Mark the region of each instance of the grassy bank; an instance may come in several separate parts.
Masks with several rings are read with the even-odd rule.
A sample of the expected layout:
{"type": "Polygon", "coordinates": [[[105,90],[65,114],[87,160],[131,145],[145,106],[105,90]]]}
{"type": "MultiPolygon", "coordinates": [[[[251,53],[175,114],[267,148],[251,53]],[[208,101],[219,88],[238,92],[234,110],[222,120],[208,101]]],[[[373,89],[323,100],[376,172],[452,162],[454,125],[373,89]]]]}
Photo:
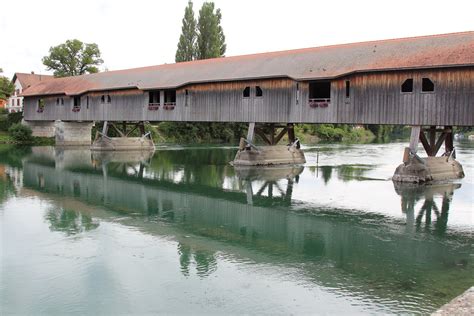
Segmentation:
{"type": "Polygon", "coordinates": [[[33,140],[24,142],[16,141],[10,136],[9,136],[7,132],[0,131],[0,144],[4,144],[25,145],[31,145],[35,146],[48,145],[52,145],[56,144],[54,138],[38,137],[33,137],[33,140]]]}

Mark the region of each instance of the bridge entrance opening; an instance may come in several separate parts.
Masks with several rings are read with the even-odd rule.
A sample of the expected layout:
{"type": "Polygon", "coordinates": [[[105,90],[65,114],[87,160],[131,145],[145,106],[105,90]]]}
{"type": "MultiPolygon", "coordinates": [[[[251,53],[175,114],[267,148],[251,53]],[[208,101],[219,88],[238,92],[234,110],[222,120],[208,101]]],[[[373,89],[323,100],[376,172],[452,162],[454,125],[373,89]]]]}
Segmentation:
{"type": "Polygon", "coordinates": [[[331,82],[327,81],[319,81],[315,82],[309,82],[309,105],[312,107],[326,107],[329,105],[331,96],[331,82]]]}

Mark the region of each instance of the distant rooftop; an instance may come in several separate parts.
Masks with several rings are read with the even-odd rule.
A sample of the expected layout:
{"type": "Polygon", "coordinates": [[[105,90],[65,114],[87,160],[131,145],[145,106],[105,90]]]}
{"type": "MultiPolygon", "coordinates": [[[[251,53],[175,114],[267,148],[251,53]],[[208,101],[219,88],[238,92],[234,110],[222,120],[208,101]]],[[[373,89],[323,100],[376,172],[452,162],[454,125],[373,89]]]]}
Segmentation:
{"type": "Polygon", "coordinates": [[[48,80],[54,79],[54,77],[49,75],[40,75],[32,73],[15,73],[13,78],[12,81],[13,83],[17,78],[20,83],[22,87],[23,91],[24,90],[40,82],[48,80]]]}
{"type": "Polygon", "coordinates": [[[40,81],[26,91],[23,95],[54,95],[58,94],[77,95],[90,91],[103,91],[119,89],[136,88],[144,90],[176,88],[189,84],[210,82],[248,80],[271,78],[289,78],[300,80],[332,79],[354,73],[410,69],[474,66],[474,31],[467,32],[385,40],[336,45],[220,58],[219,58],[114,71],[71,77],[40,81]]]}

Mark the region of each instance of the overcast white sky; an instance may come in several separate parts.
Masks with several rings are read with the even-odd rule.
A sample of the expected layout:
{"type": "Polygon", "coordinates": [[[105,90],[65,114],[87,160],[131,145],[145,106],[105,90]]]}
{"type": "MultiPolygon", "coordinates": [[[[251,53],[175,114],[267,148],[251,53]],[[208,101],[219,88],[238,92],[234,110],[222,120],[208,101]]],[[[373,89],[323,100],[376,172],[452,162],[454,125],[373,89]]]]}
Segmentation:
{"type": "MultiPolygon", "coordinates": [[[[50,47],[75,38],[87,43],[93,42],[98,44],[105,62],[102,67],[112,70],[169,63],[173,63],[178,39],[181,32],[181,20],[188,0],[172,0],[166,1],[148,0],[2,0],[0,7],[0,66],[6,76],[11,77],[16,72],[47,73],[40,59],[47,54],[50,47]]],[[[288,0],[284,1],[248,0],[215,0],[216,7],[221,8],[223,17],[222,22],[227,44],[226,56],[352,42],[474,30],[474,0],[393,0],[387,1],[351,0],[288,0]]],[[[196,19],[203,0],[195,0],[194,4],[196,19]]]]}

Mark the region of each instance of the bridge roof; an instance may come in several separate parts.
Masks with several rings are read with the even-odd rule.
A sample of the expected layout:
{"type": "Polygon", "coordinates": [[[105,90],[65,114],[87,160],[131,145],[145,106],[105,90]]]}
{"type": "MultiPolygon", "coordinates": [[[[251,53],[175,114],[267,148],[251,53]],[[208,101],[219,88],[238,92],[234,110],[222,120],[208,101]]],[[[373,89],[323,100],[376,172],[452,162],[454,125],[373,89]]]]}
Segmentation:
{"type": "Polygon", "coordinates": [[[467,66],[474,66],[474,31],[467,32],[385,40],[336,45],[220,58],[218,58],[114,71],[43,81],[36,84],[24,91],[24,96],[64,94],[76,95],[91,91],[102,91],[132,88],[145,90],[175,88],[189,84],[211,82],[249,80],[271,78],[291,78],[297,80],[331,79],[358,72],[389,71],[394,70],[467,66]]]}

